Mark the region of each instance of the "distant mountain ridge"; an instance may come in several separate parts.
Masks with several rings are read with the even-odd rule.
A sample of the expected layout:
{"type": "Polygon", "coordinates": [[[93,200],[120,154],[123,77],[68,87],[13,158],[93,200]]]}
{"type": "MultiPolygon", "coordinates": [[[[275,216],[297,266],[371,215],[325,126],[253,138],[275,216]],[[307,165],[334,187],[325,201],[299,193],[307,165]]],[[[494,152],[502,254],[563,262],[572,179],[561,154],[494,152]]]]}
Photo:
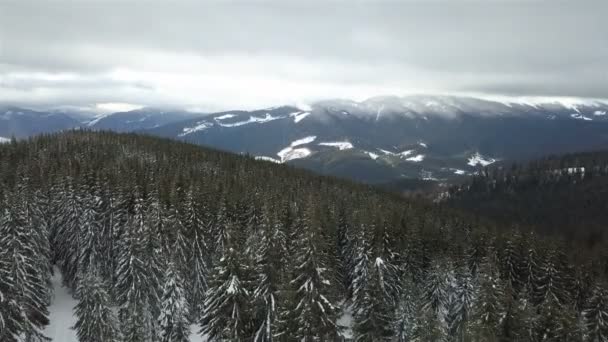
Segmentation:
{"type": "MultiPolygon", "coordinates": [[[[0,136],[24,137],[42,132],[80,127],[96,130],[110,130],[122,132],[140,132],[209,146],[237,153],[253,155],[260,159],[302,167],[323,173],[371,183],[392,182],[399,179],[412,178],[442,181],[465,176],[497,161],[529,159],[552,153],[565,153],[608,148],[608,101],[567,98],[510,98],[494,100],[470,97],[426,96],[390,96],[376,97],[360,102],[348,100],[324,100],[302,108],[294,106],[283,106],[251,111],[238,110],[207,114],[173,110],[145,108],[127,112],[113,113],[85,121],[78,121],[66,115],[54,117],[61,123],[40,125],[33,119],[32,129],[13,134],[10,130],[0,131],[0,136]]],[[[45,113],[36,115],[42,121],[45,117],[45,113]]]]}

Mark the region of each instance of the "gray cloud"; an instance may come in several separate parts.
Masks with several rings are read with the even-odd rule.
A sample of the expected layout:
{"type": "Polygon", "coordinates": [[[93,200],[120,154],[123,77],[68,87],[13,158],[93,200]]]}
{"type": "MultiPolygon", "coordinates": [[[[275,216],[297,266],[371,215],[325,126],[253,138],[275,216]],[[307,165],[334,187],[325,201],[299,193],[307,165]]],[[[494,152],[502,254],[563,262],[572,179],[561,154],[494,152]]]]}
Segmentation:
{"type": "Polygon", "coordinates": [[[500,0],[372,1],[350,2],[260,1],[222,2],[133,0],[128,2],[107,0],[56,1],[10,1],[0,2],[0,101],[73,104],[86,105],[104,101],[226,108],[264,106],[284,102],[308,101],[326,97],[362,98],[386,93],[467,92],[516,95],[571,96],[608,98],[608,28],[605,15],[608,11],[606,0],[571,1],[551,0],[500,0]]]}

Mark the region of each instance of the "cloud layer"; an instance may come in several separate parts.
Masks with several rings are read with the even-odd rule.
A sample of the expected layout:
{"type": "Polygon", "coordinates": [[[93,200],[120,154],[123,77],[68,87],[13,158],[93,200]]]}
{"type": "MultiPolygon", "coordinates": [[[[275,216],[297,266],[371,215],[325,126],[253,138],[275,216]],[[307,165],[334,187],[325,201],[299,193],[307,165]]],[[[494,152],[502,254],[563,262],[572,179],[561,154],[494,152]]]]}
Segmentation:
{"type": "Polygon", "coordinates": [[[530,96],[571,96],[608,98],[608,26],[605,21],[608,5],[606,1],[515,0],[373,1],[350,2],[336,1],[277,1],[223,2],[133,0],[128,2],[107,0],[55,1],[22,0],[0,2],[0,101],[33,106],[70,106],[93,107],[100,103],[126,103],[157,106],[164,105],[203,109],[250,108],[336,97],[359,99],[384,94],[431,93],[483,93],[530,96]]]}

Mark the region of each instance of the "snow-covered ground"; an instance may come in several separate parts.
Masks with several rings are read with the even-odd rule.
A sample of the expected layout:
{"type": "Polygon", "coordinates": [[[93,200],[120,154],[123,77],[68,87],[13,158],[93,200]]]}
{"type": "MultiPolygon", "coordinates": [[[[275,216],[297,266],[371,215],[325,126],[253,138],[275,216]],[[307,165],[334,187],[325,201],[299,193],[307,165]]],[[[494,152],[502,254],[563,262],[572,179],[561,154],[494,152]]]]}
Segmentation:
{"type": "Polygon", "coordinates": [[[267,114],[263,117],[250,116],[249,120],[231,123],[222,123],[216,120],[220,126],[225,127],[236,127],[254,123],[264,123],[285,118],[282,116],[273,117],[270,113],[265,113],[267,114]]]}
{"type": "Polygon", "coordinates": [[[201,121],[196,124],[196,126],[183,128],[183,132],[179,134],[179,138],[184,136],[195,132],[204,130],[213,126],[213,123],[205,122],[206,121],[201,121]]]}
{"type": "Polygon", "coordinates": [[[348,142],[349,141],[345,141],[343,142],[325,142],[319,143],[320,146],[324,146],[335,147],[339,149],[340,150],[352,149],[353,147],[352,143],[348,142]]]}
{"type": "Polygon", "coordinates": [[[294,123],[297,123],[301,121],[309,115],[310,115],[310,112],[297,112],[289,114],[289,116],[294,118],[294,123]]]}
{"type": "Polygon", "coordinates": [[[43,332],[54,341],[61,342],[78,342],[76,332],[70,328],[75,324],[75,318],[73,315],[73,309],[76,305],[77,301],[73,299],[67,288],[62,286],[62,277],[59,269],[55,268],[52,283],[54,294],[52,302],[49,308],[50,316],[50,323],[43,332]]]}
{"type": "Polygon", "coordinates": [[[295,140],[287,147],[278,152],[277,154],[280,158],[280,162],[285,162],[296,159],[304,158],[309,156],[313,152],[307,148],[294,148],[294,147],[308,144],[316,140],[316,136],[308,136],[303,138],[295,140]]]}
{"type": "Polygon", "coordinates": [[[470,157],[467,164],[474,167],[475,166],[480,165],[485,167],[486,166],[492,164],[496,162],[496,159],[490,158],[485,157],[479,153],[476,153],[470,157]]]}
{"type": "Polygon", "coordinates": [[[424,160],[425,159],[425,155],[423,154],[420,154],[413,156],[406,159],[406,161],[415,162],[420,162],[424,160]]]}
{"type": "Polygon", "coordinates": [[[258,160],[268,161],[276,163],[280,163],[282,162],[274,158],[266,156],[255,156],[255,159],[258,160]]]}
{"type": "MultiPolygon", "coordinates": [[[[73,314],[73,309],[78,302],[72,297],[67,288],[62,286],[62,277],[59,269],[55,268],[52,280],[52,285],[54,294],[52,302],[49,308],[50,316],[49,314],[50,324],[44,329],[44,334],[52,339],[53,342],[78,342],[76,332],[70,328],[75,324],[76,320],[73,314]]],[[[203,336],[197,335],[200,329],[197,325],[192,325],[191,330],[190,342],[206,342],[209,340],[203,336]]]]}
{"type": "Polygon", "coordinates": [[[379,156],[378,154],[371,152],[367,152],[369,151],[365,152],[372,160],[376,160],[379,156]]]}

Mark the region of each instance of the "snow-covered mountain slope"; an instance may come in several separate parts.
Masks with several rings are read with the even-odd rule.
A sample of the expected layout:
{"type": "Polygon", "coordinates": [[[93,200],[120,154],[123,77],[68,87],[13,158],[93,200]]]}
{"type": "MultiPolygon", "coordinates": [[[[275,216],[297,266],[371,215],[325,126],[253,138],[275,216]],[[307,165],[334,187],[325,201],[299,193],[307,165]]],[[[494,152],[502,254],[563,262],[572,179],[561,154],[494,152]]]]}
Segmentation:
{"type": "Polygon", "coordinates": [[[433,96],[407,96],[403,97],[378,97],[360,102],[345,100],[320,101],[304,109],[288,106],[252,111],[229,111],[165,125],[146,131],[153,134],[179,139],[240,153],[246,153],[271,161],[288,163],[325,173],[370,182],[385,182],[404,177],[442,179],[465,176],[495,161],[527,159],[550,153],[560,153],[608,147],[608,115],[608,103],[590,100],[529,98],[523,99],[503,98],[495,100],[465,97],[433,96]],[[312,136],[315,140],[298,142],[312,136]]]}
{"type": "Polygon", "coordinates": [[[301,108],[286,106],[250,111],[237,110],[211,114],[205,114],[147,108],[101,116],[81,124],[66,116],[67,123],[53,126],[42,119],[45,115],[37,112],[37,118],[24,129],[2,123],[9,116],[14,122],[23,110],[0,109],[0,136],[9,137],[15,134],[18,138],[82,125],[86,128],[142,132],[191,142],[237,153],[246,153],[268,161],[288,163],[328,174],[374,183],[391,181],[401,178],[433,178],[442,179],[465,176],[493,162],[528,159],[548,154],[574,152],[608,147],[608,101],[568,98],[510,98],[504,97],[484,98],[424,95],[426,96],[391,96],[375,97],[364,101],[338,100],[321,101],[301,108]]]}
{"type": "Polygon", "coordinates": [[[23,138],[42,133],[54,132],[79,126],[79,121],[71,117],[64,113],[52,111],[36,111],[28,109],[11,106],[0,106],[0,137],[7,137],[15,136],[17,138],[23,138]]]}
{"type": "Polygon", "coordinates": [[[84,122],[83,126],[93,129],[98,129],[111,130],[121,132],[137,131],[142,130],[151,129],[171,123],[202,116],[204,114],[198,113],[194,113],[177,110],[169,110],[149,108],[144,108],[136,110],[100,115],[91,120],[84,122]]]}

